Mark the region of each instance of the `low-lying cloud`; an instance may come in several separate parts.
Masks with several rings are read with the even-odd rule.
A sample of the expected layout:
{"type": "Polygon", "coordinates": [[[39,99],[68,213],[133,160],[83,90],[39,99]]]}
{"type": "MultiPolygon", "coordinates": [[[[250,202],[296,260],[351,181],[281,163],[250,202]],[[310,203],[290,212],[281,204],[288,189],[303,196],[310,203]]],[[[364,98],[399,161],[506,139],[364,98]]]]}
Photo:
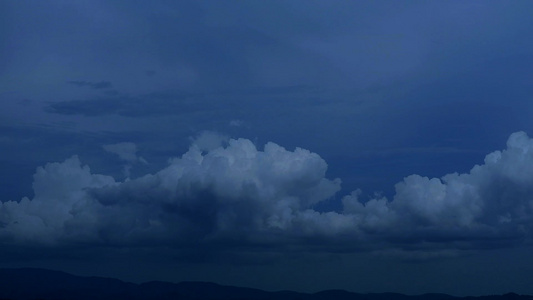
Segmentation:
{"type": "MultiPolygon", "coordinates": [[[[287,248],[320,251],[372,251],[382,253],[414,253],[427,255],[496,247],[507,247],[530,242],[533,218],[533,140],[522,131],[510,135],[506,150],[493,152],[486,156],[484,164],[474,166],[468,174],[451,173],[439,178],[429,178],[418,175],[410,175],[396,185],[394,198],[378,197],[362,202],[360,190],[342,197],[343,211],[318,211],[316,205],[335,196],[341,185],[340,179],[326,179],[327,163],[317,154],[300,148],[290,151],[274,143],[268,143],[260,150],[248,139],[229,139],[206,132],[194,141],[188,151],[181,156],[170,160],[168,166],[157,173],[122,182],[110,176],[95,174],[75,156],[60,163],[51,163],[38,168],[34,176],[34,198],[0,203],[0,242],[12,245],[59,247],[76,243],[111,246],[147,246],[192,247],[209,246],[212,252],[222,248],[254,247],[283,250],[287,248]]],[[[107,149],[128,160],[138,159],[130,144],[117,144],[107,149]]]]}

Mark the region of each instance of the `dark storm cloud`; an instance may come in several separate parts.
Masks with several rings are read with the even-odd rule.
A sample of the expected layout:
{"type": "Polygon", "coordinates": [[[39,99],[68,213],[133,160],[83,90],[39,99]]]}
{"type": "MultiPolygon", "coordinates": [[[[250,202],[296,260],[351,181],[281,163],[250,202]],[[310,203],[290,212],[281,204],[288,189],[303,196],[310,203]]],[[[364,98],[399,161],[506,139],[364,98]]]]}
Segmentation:
{"type": "Polygon", "coordinates": [[[67,83],[81,87],[85,87],[85,86],[89,87],[93,89],[108,89],[113,87],[111,82],[107,81],[94,82],[84,81],[68,81],[67,83]]]}
{"type": "MultiPolygon", "coordinates": [[[[172,159],[167,167],[154,174],[120,182],[110,176],[95,174],[75,156],[60,163],[50,163],[36,170],[33,186],[35,197],[3,202],[0,211],[0,240],[9,245],[46,245],[59,248],[78,243],[113,247],[159,245],[201,248],[208,253],[223,252],[227,249],[242,250],[250,247],[278,252],[289,246],[294,251],[346,252],[366,250],[384,254],[423,257],[446,256],[477,249],[507,247],[523,244],[530,240],[533,227],[533,141],[522,131],[510,136],[505,150],[493,152],[486,156],[484,164],[474,166],[468,174],[451,173],[439,178],[429,178],[418,175],[409,176],[395,186],[396,193],[392,200],[380,196],[362,202],[359,190],[342,197],[342,211],[319,211],[316,205],[334,196],[340,189],[340,179],[330,180],[325,177],[327,164],[318,154],[300,148],[290,151],[274,143],[267,143],[262,151],[247,139],[230,140],[211,133],[205,133],[195,140],[189,150],[179,158],[172,159]]],[[[128,159],[134,159],[131,144],[113,146],[117,153],[127,154],[128,159]]]]}

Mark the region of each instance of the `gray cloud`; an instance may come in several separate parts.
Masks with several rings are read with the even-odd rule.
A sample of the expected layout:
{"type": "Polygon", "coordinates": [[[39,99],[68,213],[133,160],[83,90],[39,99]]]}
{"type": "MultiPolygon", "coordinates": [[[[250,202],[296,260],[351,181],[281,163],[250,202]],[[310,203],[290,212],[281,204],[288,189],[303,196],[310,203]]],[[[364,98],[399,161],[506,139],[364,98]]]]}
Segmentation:
{"type": "Polygon", "coordinates": [[[247,139],[230,139],[225,146],[203,145],[205,141],[224,142],[225,138],[209,133],[202,134],[181,157],[170,160],[167,167],[154,174],[119,183],[113,177],[92,173],[75,155],[61,163],[51,163],[39,168],[34,176],[34,198],[3,202],[0,208],[0,238],[5,244],[62,246],[77,243],[112,246],[179,245],[186,248],[210,246],[209,251],[216,252],[228,248],[265,247],[280,251],[289,245],[294,249],[325,251],[346,251],[363,250],[386,254],[431,257],[484,248],[505,247],[529,242],[533,226],[533,170],[533,141],[523,132],[511,134],[505,150],[493,152],[486,156],[484,164],[474,166],[468,174],[451,173],[439,178],[429,178],[418,175],[409,176],[395,186],[396,193],[392,200],[380,196],[362,202],[360,190],[342,198],[343,211],[318,211],[314,206],[332,197],[340,190],[340,179],[326,179],[327,164],[318,154],[300,148],[290,151],[274,143],[267,143],[262,151],[247,139]]]}
{"type": "Polygon", "coordinates": [[[291,152],[273,143],[266,144],[264,151],[258,151],[250,141],[242,139],[229,141],[228,147],[212,149],[203,156],[198,144],[207,138],[198,138],[189,151],[180,158],[174,159],[168,167],[153,175],[148,175],[128,182],[120,183],[108,176],[92,174],[87,166],[81,166],[79,159],[75,156],[62,163],[53,163],[39,169],[34,177],[35,199],[25,198],[19,202],[5,202],[2,207],[3,237],[7,239],[18,235],[17,242],[58,243],[81,240],[97,243],[134,244],[147,239],[167,243],[174,243],[192,239],[198,241],[243,239],[250,242],[269,243],[261,238],[283,232],[290,223],[294,211],[311,207],[316,203],[331,196],[339,190],[340,181],[325,180],[326,163],[317,155],[301,148],[291,152]]]}

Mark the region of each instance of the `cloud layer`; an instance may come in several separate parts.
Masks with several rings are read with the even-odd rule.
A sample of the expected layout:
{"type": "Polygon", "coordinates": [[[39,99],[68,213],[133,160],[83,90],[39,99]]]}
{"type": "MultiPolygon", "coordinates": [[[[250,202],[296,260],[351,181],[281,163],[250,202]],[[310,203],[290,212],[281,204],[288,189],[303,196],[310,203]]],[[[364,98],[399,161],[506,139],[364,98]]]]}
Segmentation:
{"type": "MultiPolygon", "coordinates": [[[[363,201],[359,190],[342,197],[343,211],[318,211],[316,205],[335,196],[340,189],[341,180],[326,178],[327,163],[317,154],[300,148],[290,151],[274,143],[267,143],[261,150],[247,139],[229,139],[208,132],[195,140],[187,152],[180,157],[171,159],[167,167],[153,174],[120,183],[112,177],[93,173],[74,156],[60,163],[51,163],[38,168],[34,176],[34,198],[0,203],[0,240],[2,244],[32,246],[46,245],[52,247],[76,244],[115,246],[131,246],[210,247],[215,251],[220,248],[263,247],[280,250],[286,248],[327,251],[345,251],[364,250],[395,253],[443,253],[492,247],[504,247],[530,242],[533,223],[533,141],[523,131],[510,135],[506,150],[493,152],[486,156],[484,164],[474,166],[468,174],[451,173],[439,178],[429,178],[418,175],[409,176],[395,186],[396,193],[393,199],[378,197],[363,201]]],[[[128,158],[137,157],[130,144],[116,144],[109,151],[119,154],[132,154],[128,158]]]]}

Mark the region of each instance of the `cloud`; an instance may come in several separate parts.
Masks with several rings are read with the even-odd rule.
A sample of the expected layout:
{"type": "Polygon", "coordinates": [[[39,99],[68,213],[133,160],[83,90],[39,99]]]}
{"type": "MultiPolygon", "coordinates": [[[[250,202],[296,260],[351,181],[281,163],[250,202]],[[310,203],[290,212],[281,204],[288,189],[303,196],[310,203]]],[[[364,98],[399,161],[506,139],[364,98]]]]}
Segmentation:
{"type": "Polygon", "coordinates": [[[138,163],[149,164],[143,157],[137,156],[137,147],[134,143],[128,142],[121,143],[104,145],[103,148],[106,151],[112,153],[117,154],[119,158],[127,163],[124,167],[124,174],[128,179],[131,174],[130,170],[131,170],[133,164],[138,163]]]}
{"type": "Polygon", "coordinates": [[[117,154],[121,160],[132,163],[138,162],[147,163],[145,159],[141,157],[137,156],[137,147],[134,143],[128,142],[119,143],[104,145],[103,148],[106,151],[112,153],[117,154]]]}
{"type": "Polygon", "coordinates": [[[215,132],[207,131],[202,131],[196,138],[192,139],[192,145],[196,147],[202,151],[210,151],[222,146],[228,142],[229,138],[228,136],[222,135],[215,132]]]}
{"type": "Polygon", "coordinates": [[[440,178],[429,178],[418,175],[409,176],[395,186],[396,193],[392,201],[385,199],[372,199],[365,204],[359,202],[357,193],[343,198],[345,213],[359,216],[362,220],[358,226],[368,232],[378,233],[389,240],[440,248],[445,247],[474,248],[507,246],[530,241],[533,222],[533,170],[533,141],[523,132],[518,132],[511,135],[508,141],[506,150],[493,152],[486,156],[484,164],[474,166],[469,173],[461,174],[456,173],[448,174],[440,178]]]}
{"type": "MultiPolygon", "coordinates": [[[[317,154],[300,148],[290,151],[274,143],[267,143],[261,151],[248,139],[228,139],[210,132],[203,132],[192,144],[188,151],[181,156],[170,160],[167,167],[154,174],[119,183],[113,177],[92,173],[75,155],[61,163],[51,163],[39,168],[34,176],[34,198],[3,202],[0,207],[0,240],[3,244],[60,246],[83,242],[91,245],[126,246],[166,245],[177,249],[205,247],[214,252],[229,248],[256,247],[280,251],[288,248],[309,251],[372,251],[382,254],[406,253],[411,256],[430,257],[492,247],[508,247],[530,242],[533,225],[533,140],[522,132],[511,134],[505,150],[493,152],[486,156],[484,164],[474,166],[468,174],[451,173],[439,178],[429,178],[412,174],[395,185],[396,193],[392,200],[377,196],[363,202],[359,189],[342,198],[343,211],[321,211],[314,209],[318,203],[330,199],[340,190],[340,179],[326,179],[327,163],[317,154]]],[[[129,143],[107,145],[108,151],[118,154],[125,161],[134,161],[136,148],[129,143]]]]}
{"type": "Polygon", "coordinates": [[[108,176],[91,174],[89,167],[81,165],[77,155],[60,163],[50,163],[43,167],[38,167],[34,177],[33,188],[36,196],[32,199],[24,198],[18,202],[13,201],[3,202],[0,209],[2,228],[0,232],[0,237],[4,244],[43,244],[47,245],[56,244],[63,239],[71,241],[79,239],[86,240],[85,232],[90,232],[89,228],[97,223],[96,215],[91,204],[93,200],[87,196],[86,189],[91,188],[100,188],[115,183],[114,179],[108,176]]]}
{"type": "Polygon", "coordinates": [[[93,82],[87,81],[68,81],[67,83],[75,85],[80,87],[84,87],[87,86],[93,89],[107,89],[112,88],[112,83],[108,81],[93,82]]]}
{"type": "Polygon", "coordinates": [[[230,126],[234,127],[238,127],[242,126],[244,122],[241,120],[231,120],[229,124],[230,126]]]}
{"type": "MultiPolygon", "coordinates": [[[[294,212],[309,208],[320,201],[332,196],[340,189],[340,180],[329,180],[324,177],[327,167],[326,162],[316,154],[303,149],[289,151],[273,143],[266,144],[263,151],[258,150],[251,141],[243,139],[229,140],[227,147],[217,147],[204,154],[197,143],[214,136],[205,132],[182,157],[171,160],[169,166],[155,174],[124,182],[116,182],[112,177],[90,173],[89,167],[82,165],[76,155],[62,163],[52,163],[38,169],[34,178],[35,197],[31,200],[26,198],[19,202],[4,202],[0,210],[3,227],[0,235],[5,241],[13,239],[17,242],[67,243],[82,240],[93,243],[129,245],[141,243],[146,240],[166,244],[230,240],[239,239],[263,243],[262,236],[282,232],[290,225],[294,212]]],[[[120,144],[108,148],[122,154],[125,160],[133,160],[131,144],[120,144]]]]}

